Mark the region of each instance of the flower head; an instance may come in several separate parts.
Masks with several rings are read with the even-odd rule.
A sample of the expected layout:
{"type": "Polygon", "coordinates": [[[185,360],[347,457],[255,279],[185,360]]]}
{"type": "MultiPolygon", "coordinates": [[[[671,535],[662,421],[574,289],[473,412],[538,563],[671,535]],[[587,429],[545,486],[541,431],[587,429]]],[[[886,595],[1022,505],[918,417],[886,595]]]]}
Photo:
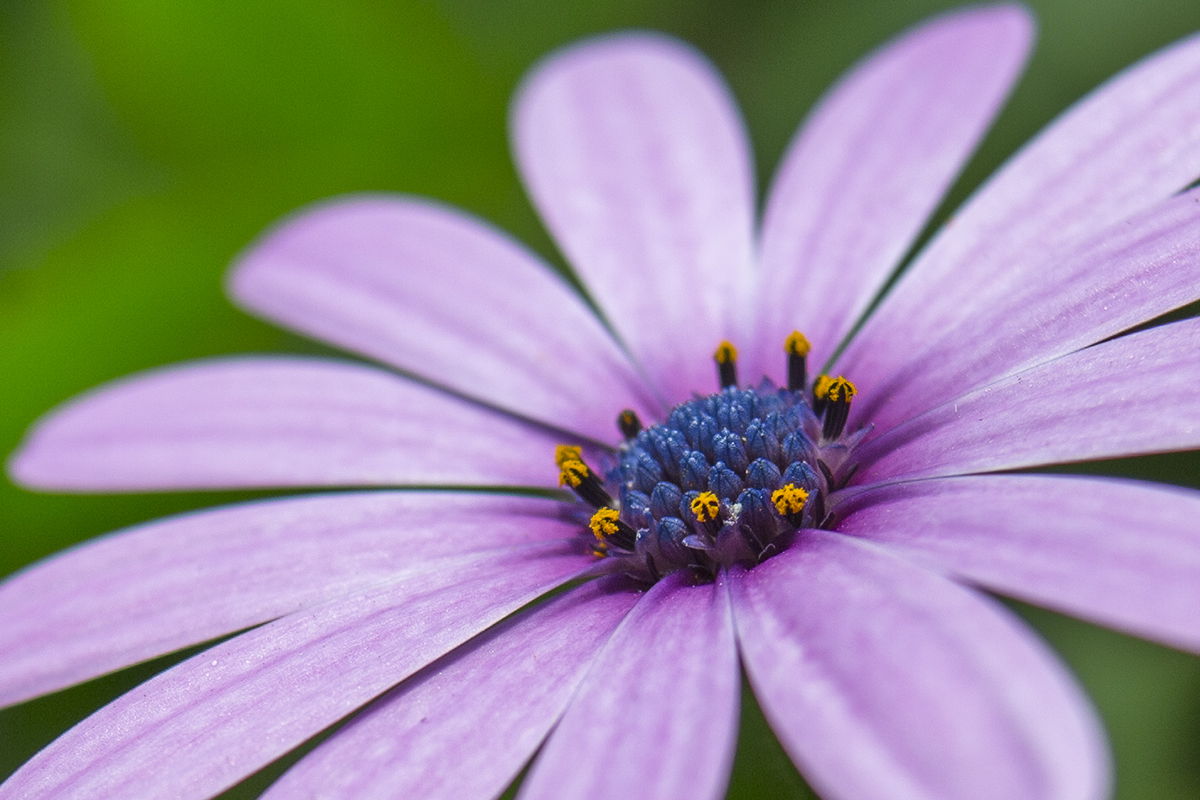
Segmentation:
{"type": "Polygon", "coordinates": [[[815,788],[829,798],[1081,799],[1103,797],[1108,783],[1104,738],[1082,693],[1045,647],[975,586],[1023,598],[1195,651],[1200,649],[1200,494],[1128,481],[1000,473],[1037,465],[1200,446],[1200,326],[1193,320],[1127,331],[1200,295],[1200,192],[1185,189],[1200,172],[1200,39],[1179,43],[1119,76],[1052,125],[988,182],[922,251],[877,308],[858,325],[1000,105],[1024,60],[1032,26],[1022,8],[995,5],[937,18],[869,56],[823,99],[792,142],[756,227],[749,149],[722,80],[695,51],[661,36],[633,34],[594,39],[549,57],[523,84],[512,114],[516,161],[538,210],[604,315],[602,319],[533,255],[480,221],[422,198],[351,197],[306,211],[270,232],[240,258],[229,283],[234,298],[255,313],[376,360],[382,367],[314,358],[243,358],[184,365],[105,387],[54,412],[31,433],[10,469],[26,485],[77,490],[237,487],[384,487],[255,502],[145,524],[51,559],[0,584],[0,701],[14,703],[179,648],[243,631],[166,671],[73,728],[0,787],[0,797],[209,797],[349,716],[267,795],[494,797],[534,758],[521,797],[717,797],[724,789],[735,741],[741,664],[778,737],[815,788]]]}

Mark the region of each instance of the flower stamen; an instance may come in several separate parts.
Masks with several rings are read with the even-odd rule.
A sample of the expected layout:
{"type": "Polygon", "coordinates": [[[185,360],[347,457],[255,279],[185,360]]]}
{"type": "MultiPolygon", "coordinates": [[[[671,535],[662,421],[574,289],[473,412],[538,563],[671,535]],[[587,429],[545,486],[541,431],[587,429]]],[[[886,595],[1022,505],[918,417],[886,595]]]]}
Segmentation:
{"type": "Polygon", "coordinates": [[[621,411],[617,418],[617,425],[624,439],[628,441],[634,439],[644,426],[637,414],[631,409],[626,409],[621,411]]]}
{"type": "Polygon", "coordinates": [[[701,493],[691,501],[690,508],[693,513],[699,522],[704,523],[715,521],[719,515],[720,509],[720,502],[716,494],[710,491],[706,491],[701,493]]]}
{"type": "Polygon", "coordinates": [[[609,547],[614,545],[626,551],[633,552],[635,548],[637,534],[631,527],[619,518],[619,512],[612,508],[601,508],[595,512],[591,518],[589,525],[597,541],[593,549],[600,550],[602,554],[607,554],[609,547]]]}
{"type": "Polygon", "coordinates": [[[728,341],[722,341],[714,353],[714,359],[717,363],[719,384],[722,389],[737,386],[737,374],[736,370],[737,352],[736,348],[728,341]]]}
{"type": "Polygon", "coordinates": [[[698,525],[697,529],[698,536],[685,538],[683,545],[707,550],[713,544],[722,527],[721,510],[721,500],[714,491],[703,491],[691,499],[688,506],[698,525]]]}
{"type": "Polygon", "coordinates": [[[788,356],[787,365],[787,388],[791,391],[803,391],[807,382],[807,369],[806,358],[811,349],[809,341],[799,331],[795,331],[786,338],[784,349],[788,356]]]}
{"type": "Polygon", "coordinates": [[[605,489],[601,480],[580,458],[580,448],[568,446],[559,446],[556,451],[556,460],[560,469],[559,485],[571,488],[581,500],[595,508],[604,508],[612,505],[612,498],[605,489]]]}
{"type": "Polygon", "coordinates": [[[555,465],[561,468],[566,461],[582,461],[582,448],[578,446],[566,445],[557,445],[555,452],[555,465]]]}
{"type": "Polygon", "coordinates": [[[812,393],[812,411],[819,417],[822,415],[828,402],[828,390],[833,380],[828,375],[822,374],[817,376],[813,384],[812,393]]]}
{"type": "Polygon", "coordinates": [[[809,492],[793,483],[788,483],[772,493],[771,500],[778,513],[792,525],[796,527],[800,526],[803,512],[809,498],[809,492]]]}
{"type": "Polygon", "coordinates": [[[825,440],[837,439],[843,431],[848,418],[851,402],[857,391],[853,383],[840,376],[828,384],[826,391],[826,407],[822,434],[825,440]]]}

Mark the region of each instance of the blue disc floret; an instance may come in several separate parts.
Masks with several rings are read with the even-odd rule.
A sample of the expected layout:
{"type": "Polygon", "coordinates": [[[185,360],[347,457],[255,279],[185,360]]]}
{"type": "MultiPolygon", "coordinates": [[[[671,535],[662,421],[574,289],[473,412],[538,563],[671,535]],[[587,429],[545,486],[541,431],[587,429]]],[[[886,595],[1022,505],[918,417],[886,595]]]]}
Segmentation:
{"type": "Polygon", "coordinates": [[[754,565],[778,551],[800,530],[826,525],[825,498],[853,472],[852,447],[867,431],[844,435],[855,386],[843,377],[820,376],[808,387],[805,360],[810,344],[796,332],[787,338],[788,386],[779,387],[765,377],[757,386],[742,388],[736,385],[736,349],[724,341],[714,354],[721,390],[677,404],[662,423],[644,426],[633,411],[621,412],[616,423],[625,440],[602,480],[584,464],[580,448],[560,447],[558,457],[562,484],[571,488],[593,511],[589,524],[593,553],[613,560],[614,567],[651,581],[683,568],[711,578],[723,566],[734,564],[754,565]]]}

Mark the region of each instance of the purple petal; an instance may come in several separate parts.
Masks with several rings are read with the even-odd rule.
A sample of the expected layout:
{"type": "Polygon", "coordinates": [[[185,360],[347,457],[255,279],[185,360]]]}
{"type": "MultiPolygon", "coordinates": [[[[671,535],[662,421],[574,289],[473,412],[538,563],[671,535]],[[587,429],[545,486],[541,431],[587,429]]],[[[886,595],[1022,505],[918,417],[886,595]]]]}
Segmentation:
{"type": "Polygon", "coordinates": [[[116,382],[68,403],[38,423],[9,467],[16,481],[47,490],[132,490],[243,487],[369,485],[546,485],[555,478],[554,449],[558,438],[544,430],[374,368],[343,362],[313,359],[259,357],[203,362],[164,369],[116,382]]]}
{"type": "Polygon", "coordinates": [[[500,553],[515,546],[576,536],[578,526],[561,518],[561,504],[548,500],[437,493],[362,493],[266,501],[176,517],[113,534],[57,556],[0,583],[0,705],[22,701],[146,659],[273,619],[417,569],[426,569],[434,560],[484,550],[500,553]]]}
{"type": "Polygon", "coordinates": [[[0,789],[0,798],[197,798],[206,798],[244,778],[531,600],[579,572],[580,556],[563,553],[561,546],[530,545],[508,557],[489,554],[466,557],[270,623],[210,649],[134,689],[67,732],[22,767],[0,789]]]}
{"type": "Polygon", "coordinates": [[[1069,254],[1075,245],[1179,192],[1200,175],[1200,37],[1192,37],[1153,55],[1113,79],[1072,108],[1027,145],[966,204],[920,256],[840,357],[837,372],[881,387],[905,369],[910,358],[949,329],[1005,296],[1014,285],[1045,280],[1049,256],[1069,254]]]}
{"type": "Polygon", "coordinates": [[[1195,525],[1200,516],[1200,493],[1126,481],[1044,476],[989,476],[946,479],[888,486],[860,494],[836,512],[847,515],[838,525],[839,531],[879,542],[994,590],[1193,651],[1200,651],[1200,536],[1195,525]]]}
{"type": "Polygon", "coordinates": [[[904,478],[942,476],[1200,447],[1200,364],[1195,357],[1200,345],[1200,319],[1190,319],[1112,340],[1027,370],[943,404],[866,443],[857,452],[860,467],[854,481],[860,484],[904,478]]]}
{"type": "Polygon", "coordinates": [[[1141,215],[1110,228],[1063,257],[1052,256],[1038,280],[1017,279],[997,301],[977,308],[970,318],[943,333],[906,359],[905,369],[894,372],[886,385],[859,384],[858,417],[872,420],[878,432],[894,426],[939,403],[982,384],[1092,344],[1187,303],[1200,296],[1200,190],[1177,195],[1141,215]]]}
{"type": "Polygon", "coordinates": [[[1066,672],[1038,640],[994,603],[929,571],[838,534],[805,530],[798,545],[747,573],[731,575],[733,603],[743,658],[753,687],[775,732],[815,789],[824,796],[860,800],[1100,800],[1107,787],[1106,753],[1101,731],[1085,697],[1066,672]]]}
{"type": "Polygon", "coordinates": [[[622,580],[590,583],[476,638],[384,696],[288,772],[264,795],[264,799],[308,796],[316,789],[325,800],[406,797],[461,799],[498,797],[518,774],[562,712],[596,652],[639,596],[622,580]]]}
{"type": "Polygon", "coordinates": [[[718,386],[712,356],[721,340],[732,336],[731,319],[750,276],[754,201],[751,158],[739,114],[721,78],[699,54],[674,40],[651,34],[624,34],[597,39],[553,55],[528,77],[514,104],[512,137],[518,166],[533,200],[558,243],[636,359],[673,404],[718,386]]]}
{"type": "Polygon", "coordinates": [[[346,199],[320,206],[284,223],[242,257],[230,280],[230,292],[251,310],[294,329],[388,363],[513,412],[604,440],[615,439],[617,414],[627,406],[653,417],[661,408],[597,318],[550,268],[506,235],[461,212],[415,198],[378,196],[346,199]]]}
{"type": "Polygon", "coordinates": [[[519,794],[521,800],[574,798],[628,800],[639,798],[703,800],[723,796],[738,732],[739,672],[725,584],[690,586],[680,572],[656,584],[634,608],[592,665],[580,690],[534,764],[519,794]]]}
{"type": "Polygon", "coordinates": [[[802,127],[784,159],[769,196],[762,229],[762,272],[758,295],[760,365],[746,361],[748,378],[767,371],[781,380],[782,345],[789,332],[800,328],[813,343],[810,361],[816,367],[825,362],[899,262],[986,129],[1024,63],[1033,34],[1033,23],[1025,7],[996,5],[949,14],[922,25],[872,54],[845,77],[822,101],[802,127]]]}

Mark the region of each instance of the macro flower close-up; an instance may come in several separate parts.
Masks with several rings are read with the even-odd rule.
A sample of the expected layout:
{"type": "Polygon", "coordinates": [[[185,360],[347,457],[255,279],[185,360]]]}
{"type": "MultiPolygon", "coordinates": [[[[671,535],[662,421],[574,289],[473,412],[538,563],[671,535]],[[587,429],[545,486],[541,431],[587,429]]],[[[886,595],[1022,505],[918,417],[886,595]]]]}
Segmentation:
{"type": "Polygon", "coordinates": [[[1092,703],[1057,655],[995,595],[1051,609],[1192,653],[1200,652],[1200,492],[1154,483],[1039,468],[1200,448],[1200,319],[1161,319],[1200,298],[1200,38],[1185,39],[1131,66],[1052,121],[929,235],[926,227],[1019,79],[1033,43],[1035,22],[1022,5],[987,5],[937,15],[862,58],[811,110],[788,147],[758,209],[754,159],[736,102],[717,70],[694,48],[664,34],[621,31],[553,51],[527,73],[509,108],[511,150],[524,187],[577,282],[490,223],[435,199],[387,192],[336,197],[299,210],[267,230],[234,260],[225,289],[241,309],[349,355],[245,355],[186,362],[116,380],[69,401],[37,421],[7,465],[14,482],[40,491],[304,490],[140,523],[53,556],[0,582],[0,704],[13,705],[182,649],[210,644],[96,711],[39,752],[0,787],[0,798],[211,798],[309,742],[310,749],[266,791],[265,798],[498,797],[515,783],[518,798],[722,798],[735,756],[744,677],[781,746],[815,792],[827,800],[1098,800],[1111,794],[1110,748],[1092,703]]]}

